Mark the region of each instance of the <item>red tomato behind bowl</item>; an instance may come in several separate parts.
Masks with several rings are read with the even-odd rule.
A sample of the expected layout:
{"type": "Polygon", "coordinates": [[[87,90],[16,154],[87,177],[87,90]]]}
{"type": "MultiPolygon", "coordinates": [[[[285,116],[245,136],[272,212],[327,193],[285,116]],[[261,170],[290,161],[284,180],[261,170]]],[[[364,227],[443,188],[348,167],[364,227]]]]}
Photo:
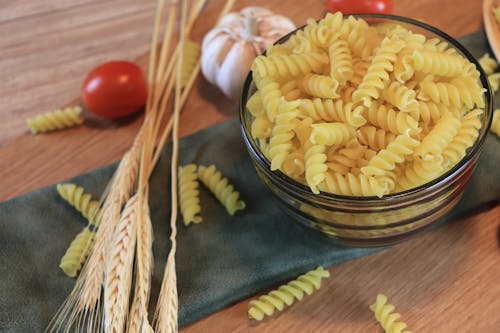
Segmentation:
{"type": "Polygon", "coordinates": [[[115,119],[128,116],[138,111],[145,105],[147,97],[147,83],[141,69],[136,64],[126,61],[112,61],[103,64],[93,69],[88,75],[84,81],[81,90],[83,101],[89,111],[99,116],[115,119]]]}
{"type": "Polygon", "coordinates": [[[392,7],[392,0],[327,0],[326,4],[328,11],[334,13],[338,11],[342,12],[344,14],[373,13],[390,14],[392,7]]]}

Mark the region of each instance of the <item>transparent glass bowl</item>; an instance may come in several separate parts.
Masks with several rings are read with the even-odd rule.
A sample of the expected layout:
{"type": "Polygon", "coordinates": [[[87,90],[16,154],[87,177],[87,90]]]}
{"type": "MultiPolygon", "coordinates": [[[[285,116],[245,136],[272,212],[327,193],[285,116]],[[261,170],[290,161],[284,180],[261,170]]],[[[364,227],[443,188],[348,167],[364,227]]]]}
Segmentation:
{"type": "MultiPolygon", "coordinates": [[[[246,102],[256,89],[250,72],[246,80],[241,97],[239,113],[243,138],[258,175],[277,200],[285,212],[294,220],[320,231],[338,242],[352,246],[372,247],[388,245],[402,240],[425,227],[435,223],[455,206],[463,195],[465,187],[471,178],[491,122],[492,112],[492,99],[491,92],[486,76],[473,56],[457,41],[443,32],[426,24],[410,19],[391,15],[362,14],[353,16],[364,19],[370,24],[395,23],[431,38],[438,38],[447,42],[477,67],[480,72],[480,82],[486,90],[484,95],[485,109],[482,118],[482,126],[475,144],[469,149],[465,157],[454,167],[438,178],[426,184],[403,192],[387,195],[381,198],[345,196],[326,193],[313,194],[309,187],[292,179],[280,171],[271,171],[270,162],[264,155],[250,133],[253,116],[246,109],[246,102]]],[[[276,43],[281,43],[290,38],[291,32],[276,43]]]]}

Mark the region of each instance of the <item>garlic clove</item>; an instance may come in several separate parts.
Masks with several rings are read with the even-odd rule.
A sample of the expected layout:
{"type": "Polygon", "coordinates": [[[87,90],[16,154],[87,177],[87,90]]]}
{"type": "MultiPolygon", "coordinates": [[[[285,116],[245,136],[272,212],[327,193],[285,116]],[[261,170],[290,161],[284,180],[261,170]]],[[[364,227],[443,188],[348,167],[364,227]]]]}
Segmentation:
{"type": "Polygon", "coordinates": [[[240,96],[244,82],[250,70],[253,61],[255,57],[255,53],[252,44],[243,41],[239,41],[234,44],[230,52],[226,56],[222,66],[218,68],[216,76],[217,80],[216,84],[219,86],[226,96],[235,99],[240,96]]]}
{"type": "Polygon", "coordinates": [[[231,47],[233,42],[231,38],[227,35],[223,34],[220,34],[211,39],[209,43],[206,44],[202,53],[201,60],[201,70],[206,79],[211,83],[214,84],[216,83],[218,68],[224,60],[225,56],[231,47]],[[215,67],[212,63],[216,62],[215,67]]]}

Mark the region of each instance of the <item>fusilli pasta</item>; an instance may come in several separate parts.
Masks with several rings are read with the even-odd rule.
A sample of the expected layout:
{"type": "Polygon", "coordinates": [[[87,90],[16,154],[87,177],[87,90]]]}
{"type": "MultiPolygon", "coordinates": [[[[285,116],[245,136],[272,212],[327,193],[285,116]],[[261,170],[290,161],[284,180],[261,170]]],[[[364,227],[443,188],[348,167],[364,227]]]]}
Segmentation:
{"type": "Polygon", "coordinates": [[[500,138],[500,109],[497,109],[494,111],[493,118],[490,130],[494,133],[500,138]]]}
{"type": "Polygon", "coordinates": [[[181,88],[186,86],[197,63],[200,57],[201,52],[200,45],[192,41],[185,41],[184,45],[182,66],[181,73],[181,88]]]}
{"type": "Polygon", "coordinates": [[[61,259],[59,266],[67,276],[72,277],[76,277],[78,273],[81,269],[86,260],[89,253],[94,240],[95,232],[91,231],[89,227],[85,227],[75,238],[71,243],[64,255],[61,259]]]}
{"type": "Polygon", "coordinates": [[[236,211],[244,209],[246,205],[244,201],[240,200],[239,196],[240,196],[239,192],[235,191],[233,185],[229,184],[228,179],[222,176],[221,172],[217,170],[215,166],[211,165],[210,167],[199,166],[198,173],[199,178],[203,183],[216,197],[223,205],[230,215],[234,215],[236,211]]]}
{"type": "Polygon", "coordinates": [[[69,183],[65,183],[63,184],[58,184],[56,188],[60,196],[65,200],[86,218],[90,223],[94,223],[99,216],[100,206],[98,201],[92,199],[92,195],[85,192],[84,188],[75,184],[69,183]]]}
{"type": "Polygon", "coordinates": [[[198,215],[201,210],[199,197],[197,168],[195,164],[190,164],[183,167],[179,168],[178,179],[179,177],[179,196],[180,208],[183,218],[184,224],[187,226],[192,223],[199,223],[202,221],[202,217],[198,215]]]}
{"type": "Polygon", "coordinates": [[[80,115],[82,109],[79,105],[74,107],[68,107],[62,110],[59,109],[57,110],[38,115],[36,117],[28,119],[27,123],[32,133],[35,134],[53,131],[75,126],[82,124],[84,120],[80,115]]]}
{"type": "Polygon", "coordinates": [[[380,323],[385,332],[390,333],[412,333],[406,329],[407,325],[403,322],[397,320],[402,316],[398,313],[394,312],[395,308],[392,304],[387,304],[387,297],[382,294],[378,294],[375,303],[370,306],[370,309],[374,312],[376,320],[380,323]]]}
{"type": "Polygon", "coordinates": [[[329,271],[324,270],[321,266],[313,270],[312,270],[292,281],[267,294],[260,297],[256,300],[250,300],[248,312],[249,317],[255,320],[259,321],[263,320],[266,315],[271,316],[276,311],[282,311],[286,306],[290,306],[297,300],[302,300],[305,294],[310,295],[321,287],[322,279],[330,277],[329,271]]]}

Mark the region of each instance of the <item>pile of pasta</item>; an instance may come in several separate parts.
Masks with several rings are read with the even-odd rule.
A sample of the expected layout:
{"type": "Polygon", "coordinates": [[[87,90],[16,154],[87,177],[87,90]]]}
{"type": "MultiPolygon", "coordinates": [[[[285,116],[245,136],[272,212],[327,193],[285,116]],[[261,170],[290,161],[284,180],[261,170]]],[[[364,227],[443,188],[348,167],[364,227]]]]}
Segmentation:
{"type": "Polygon", "coordinates": [[[344,19],[341,13],[329,14],[318,22],[311,19],[284,43],[274,45],[263,55],[256,58],[252,66],[252,72],[257,91],[248,99],[246,107],[254,117],[250,133],[258,142],[261,150],[270,161],[272,170],[280,170],[290,177],[309,186],[313,193],[325,192],[354,196],[383,196],[419,186],[436,178],[457,164],[477,138],[484,106],[483,89],[479,81],[479,72],[474,65],[443,41],[416,33],[396,24],[369,25],[366,21],[351,16],[344,19]]]}

